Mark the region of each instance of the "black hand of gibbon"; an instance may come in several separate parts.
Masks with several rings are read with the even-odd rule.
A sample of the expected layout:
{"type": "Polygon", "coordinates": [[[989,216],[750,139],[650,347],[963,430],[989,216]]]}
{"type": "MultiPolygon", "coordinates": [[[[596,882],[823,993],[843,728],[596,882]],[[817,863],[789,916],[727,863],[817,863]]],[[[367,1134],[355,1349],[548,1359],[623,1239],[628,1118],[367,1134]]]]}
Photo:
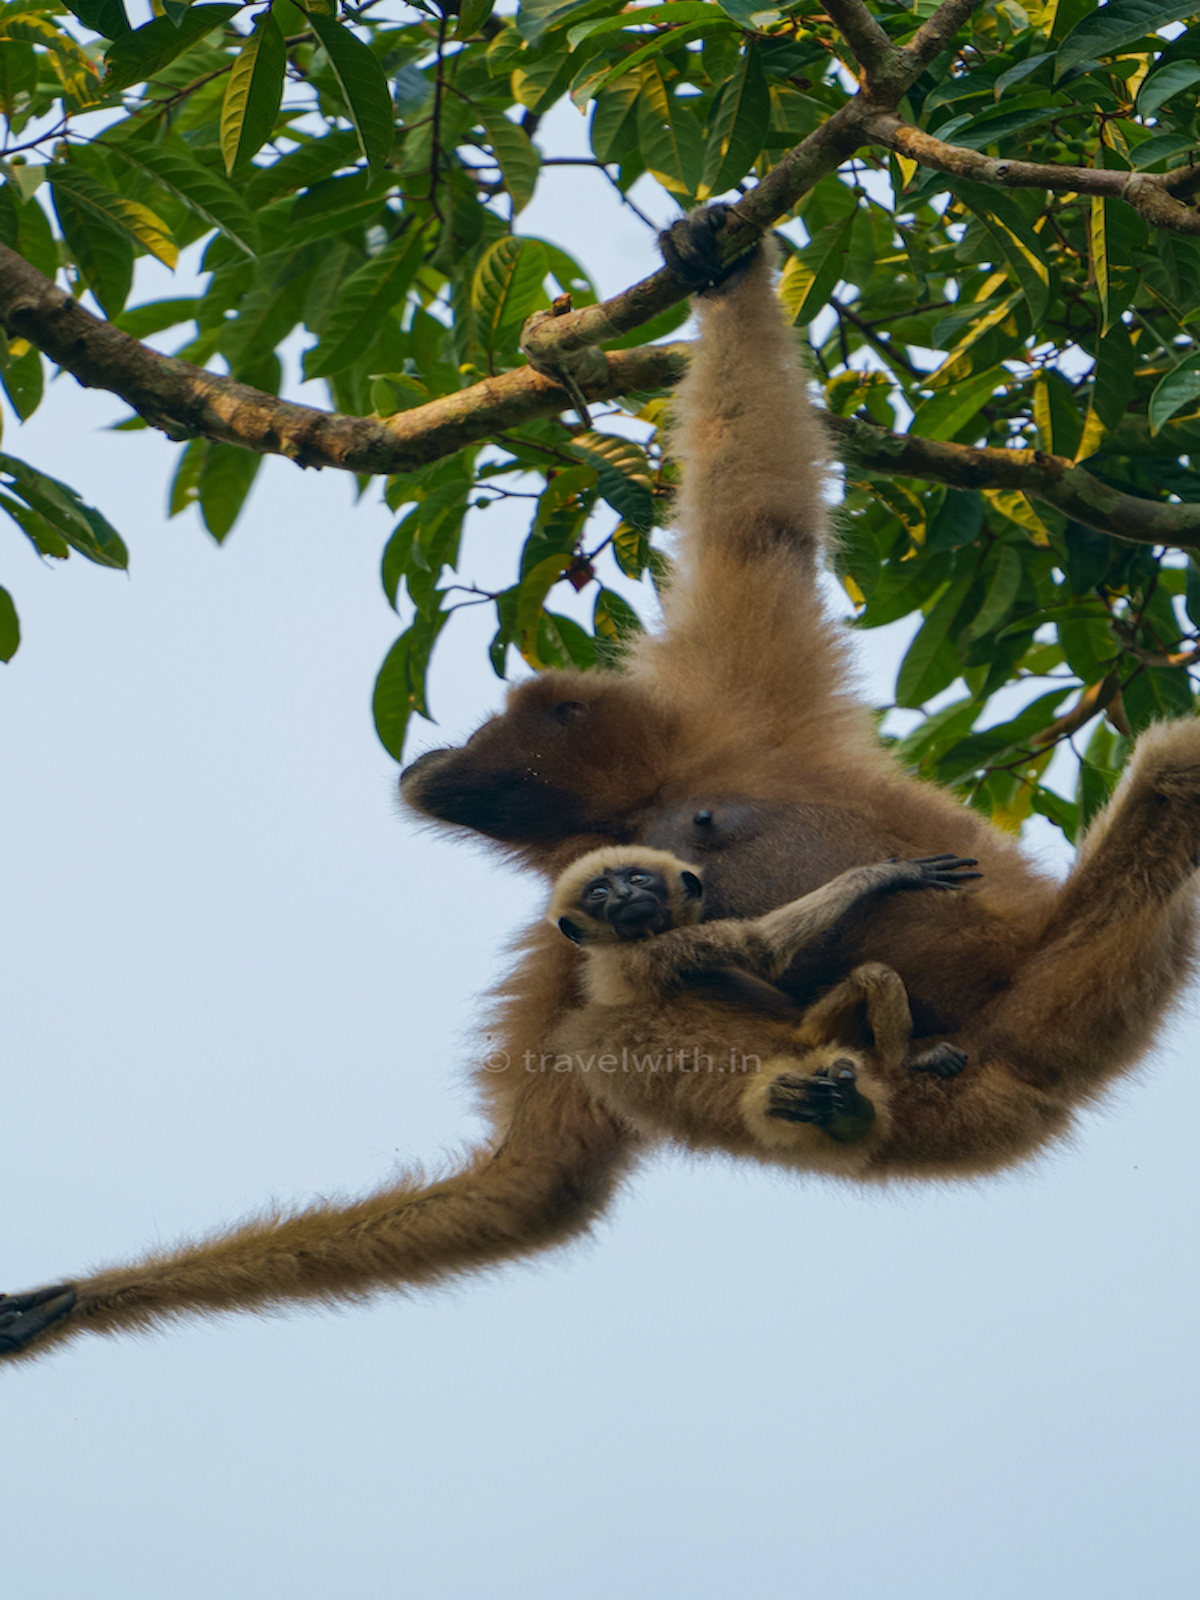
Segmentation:
{"type": "Polygon", "coordinates": [[[747,251],[728,263],[722,259],[720,239],[732,208],[722,203],[716,203],[677,221],[659,235],[659,247],[671,272],[696,293],[729,288],[741,278],[758,254],[759,245],[756,240],[747,251]]]}
{"type": "Polygon", "coordinates": [[[76,1301],[75,1290],[67,1285],[60,1285],[17,1295],[0,1295],[0,1353],[7,1354],[15,1353],[70,1312],[76,1301]]]}
{"type": "Polygon", "coordinates": [[[915,870],[911,881],[899,881],[893,886],[898,889],[925,888],[938,890],[955,889],[970,881],[980,879],[983,875],[979,872],[969,870],[978,864],[976,858],[962,858],[949,853],[922,858],[913,859],[901,864],[915,870]]]}

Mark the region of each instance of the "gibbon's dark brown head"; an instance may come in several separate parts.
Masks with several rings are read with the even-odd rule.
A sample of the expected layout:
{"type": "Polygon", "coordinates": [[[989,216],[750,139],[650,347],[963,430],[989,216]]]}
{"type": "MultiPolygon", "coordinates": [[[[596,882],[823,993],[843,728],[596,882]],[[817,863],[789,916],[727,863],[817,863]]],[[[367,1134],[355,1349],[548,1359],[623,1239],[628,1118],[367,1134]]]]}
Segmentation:
{"type": "Polygon", "coordinates": [[[662,780],[662,768],[672,747],[670,720],[643,689],[616,673],[549,672],[512,689],[505,711],[487,720],[463,746],[429,751],[410,764],[401,775],[401,795],[406,804],[434,820],[471,829],[506,844],[546,844],[584,833],[629,837],[629,816],[649,804],[662,780]]]}
{"type": "Polygon", "coordinates": [[[589,853],[572,864],[556,881],[547,918],[572,942],[584,945],[634,942],[700,921],[703,885],[696,870],[669,853],[641,847],[611,847],[589,853]]]}

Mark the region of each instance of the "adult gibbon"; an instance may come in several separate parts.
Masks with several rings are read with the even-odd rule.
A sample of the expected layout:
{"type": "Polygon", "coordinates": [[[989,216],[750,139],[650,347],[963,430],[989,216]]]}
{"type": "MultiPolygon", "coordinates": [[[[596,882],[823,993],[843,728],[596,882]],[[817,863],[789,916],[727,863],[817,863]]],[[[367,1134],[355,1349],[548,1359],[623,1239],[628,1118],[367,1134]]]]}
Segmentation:
{"type": "Polygon", "coordinates": [[[800,951],[827,932],[849,911],[873,898],[905,889],[954,890],[979,877],[973,860],[946,856],[852,868],[822,888],[753,920],[700,921],[703,886],[697,871],[663,851],[616,845],[589,854],[564,871],[554,887],[547,919],[585,952],[584,1003],[570,1012],[546,1043],[535,1070],[576,1073],[599,1100],[649,1138],[675,1137],[693,1146],[862,1177],[887,1153],[891,1101],[924,1073],[954,1077],[966,1063],[965,1055],[946,1042],[914,1057],[909,1050],[912,1028],[907,996],[898,974],[878,964],[865,964],[803,1011],[772,986],[800,951]]]}
{"type": "MultiPolygon", "coordinates": [[[[914,1035],[926,1047],[948,1040],[970,1057],[963,1073],[892,1103],[887,1176],[976,1174],[1011,1164],[1042,1145],[1144,1053],[1190,972],[1195,946],[1194,875],[1200,855],[1200,723],[1187,719],[1146,733],[1111,804],[1093,826],[1064,885],[1034,870],[1011,840],[953,799],[902,772],[876,740],[870,716],[848,687],[844,628],[823,609],[818,582],[826,440],[807,399],[794,336],[777,307],[764,250],[730,275],[720,261],[721,207],[677,222],[663,240],[669,266],[696,294],[702,336],[677,404],[682,481],[678,572],[664,601],[665,627],[639,645],[622,671],[546,673],[511,690],[506,707],[461,747],[427,752],[403,774],[402,795],[422,817],[493,839],[506,854],[553,879],[575,858],[609,843],[641,843],[702,864],[708,919],[761,916],[860,865],[945,851],[980,860],[986,878],[975,890],[950,896],[900,895],[849,913],[825,938],[801,950],[778,984],[803,1007],[869,962],[895,970],[910,996],[914,1035]]],[[[426,1283],[544,1248],[581,1231],[603,1208],[640,1145],[630,1121],[601,1103],[578,1074],[526,1070],[580,1000],[578,951],[542,923],[527,934],[522,958],[498,997],[490,1050],[506,1052],[509,1070],[479,1074],[496,1136],[457,1172],[432,1186],[404,1180],[356,1202],[258,1218],[200,1243],[0,1302],[0,1350],[38,1350],[77,1333],[145,1327],[175,1315],[361,1296],[375,1289],[426,1283]]]]}

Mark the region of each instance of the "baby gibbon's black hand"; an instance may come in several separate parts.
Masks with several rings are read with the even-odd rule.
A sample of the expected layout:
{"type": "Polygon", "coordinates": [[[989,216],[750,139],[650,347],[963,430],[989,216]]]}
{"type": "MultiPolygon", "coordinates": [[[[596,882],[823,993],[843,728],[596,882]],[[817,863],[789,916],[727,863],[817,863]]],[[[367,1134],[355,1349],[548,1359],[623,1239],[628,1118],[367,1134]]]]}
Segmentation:
{"type": "Polygon", "coordinates": [[[57,1286],[15,1295],[0,1295],[0,1355],[16,1353],[24,1348],[49,1327],[69,1313],[76,1301],[75,1290],[68,1285],[57,1286]]]}

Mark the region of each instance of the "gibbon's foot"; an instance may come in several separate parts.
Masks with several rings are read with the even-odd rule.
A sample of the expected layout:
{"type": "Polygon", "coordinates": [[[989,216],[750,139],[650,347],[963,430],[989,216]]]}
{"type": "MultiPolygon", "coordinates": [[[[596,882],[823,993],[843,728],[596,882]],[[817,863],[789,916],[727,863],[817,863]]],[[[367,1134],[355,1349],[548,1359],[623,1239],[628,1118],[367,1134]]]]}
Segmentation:
{"type": "Polygon", "coordinates": [[[677,221],[659,235],[659,246],[669,269],[695,293],[728,289],[745,273],[759,251],[757,242],[746,252],[731,262],[722,261],[719,239],[731,208],[723,203],[715,203],[677,221]]]}
{"type": "Polygon", "coordinates": [[[23,1349],[48,1328],[68,1314],[76,1303],[76,1291],[68,1285],[59,1285],[17,1295],[0,1295],[0,1355],[15,1353],[23,1349]]]}
{"type": "Polygon", "coordinates": [[[912,882],[900,882],[897,887],[910,888],[955,889],[970,881],[979,879],[984,875],[980,872],[968,870],[978,865],[976,858],[960,858],[952,854],[944,854],[923,858],[917,858],[900,864],[916,870],[912,882]]]}
{"type": "Polygon", "coordinates": [[[766,1116],[788,1121],[815,1124],[839,1142],[851,1142],[865,1136],[874,1121],[875,1111],[873,1104],[857,1089],[857,1075],[854,1062],[848,1058],[839,1058],[828,1067],[819,1069],[810,1076],[788,1073],[777,1075],[769,1087],[766,1116]]]}
{"type": "Polygon", "coordinates": [[[920,1056],[910,1059],[906,1064],[911,1071],[928,1073],[941,1079],[949,1079],[961,1073],[968,1061],[967,1053],[948,1043],[940,1043],[920,1056]]]}

